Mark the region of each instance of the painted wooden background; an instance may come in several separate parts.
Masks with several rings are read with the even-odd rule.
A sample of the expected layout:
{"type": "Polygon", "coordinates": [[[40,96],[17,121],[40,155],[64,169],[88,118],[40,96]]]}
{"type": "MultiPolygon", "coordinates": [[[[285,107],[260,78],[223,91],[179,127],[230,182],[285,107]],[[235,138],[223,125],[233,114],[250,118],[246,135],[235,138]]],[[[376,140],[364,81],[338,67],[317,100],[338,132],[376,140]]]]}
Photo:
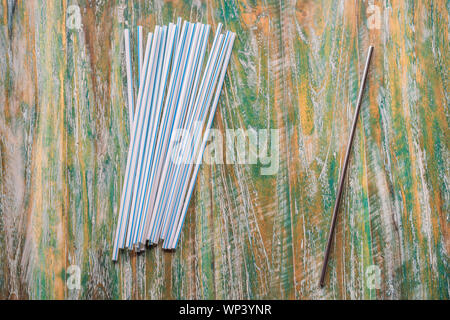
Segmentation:
{"type": "Polygon", "coordinates": [[[449,128],[449,2],[444,0],[371,2],[354,0],[290,1],[133,1],[26,1],[0,0],[0,299],[34,298],[81,299],[252,298],[301,299],[344,299],[449,298],[450,133],[449,128]],[[148,33],[155,25],[175,21],[177,17],[210,23],[214,30],[219,22],[238,35],[214,124],[222,133],[228,128],[280,129],[279,169],[276,175],[260,176],[259,165],[202,165],[179,247],[175,252],[163,252],[158,246],[140,255],[122,253],[118,264],[111,263],[111,252],[128,144],[123,28],[143,25],[148,33]],[[362,109],[325,289],[318,288],[320,269],[338,180],[368,44],[375,46],[367,91],[362,109]],[[69,289],[67,282],[73,264],[81,269],[81,288],[69,289]],[[81,24],[78,30],[70,4],[80,7],[81,24]]]}

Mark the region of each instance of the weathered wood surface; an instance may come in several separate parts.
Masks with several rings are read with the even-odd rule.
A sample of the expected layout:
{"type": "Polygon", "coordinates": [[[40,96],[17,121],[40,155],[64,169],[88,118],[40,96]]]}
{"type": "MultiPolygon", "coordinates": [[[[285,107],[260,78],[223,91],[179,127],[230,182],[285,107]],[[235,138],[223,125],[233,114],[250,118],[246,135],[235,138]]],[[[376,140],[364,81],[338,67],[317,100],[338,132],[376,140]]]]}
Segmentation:
{"type": "Polygon", "coordinates": [[[0,298],[82,299],[101,298],[149,299],[172,298],[265,298],[298,299],[337,298],[342,299],[449,298],[449,140],[449,1],[375,1],[381,16],[379,29],[366,1],[347,0],[299,1],[139,1],[26,1],[0,0],[0,298]],[[280,166],[276,176],[260,176],[258,165],[202,165],[179,248],[171,254],[156,247],[141,255],[121,254],[119,263],[113,264],[110,257],[128,145],[123,29],[142,24],[148,33],[157,24],[172,22],[178,17],[210,23],[214,30],[219,22],[238,35],[214,124],[214,128],[280,128],[280,166]],[[319,274],[338,180],[368,44],[375,46],[366,97],[363,103],[326,288],[318,288],[319,274]],[[81,289],[69,289],[66,284],[70,264],[81,267],[81,289]],[[68,29],[68,7],[74,3],[81,8],[81,29],[68,29]],[[373,264],[381,269],[380,289],[368,287],[367,268],[373,264]]]}

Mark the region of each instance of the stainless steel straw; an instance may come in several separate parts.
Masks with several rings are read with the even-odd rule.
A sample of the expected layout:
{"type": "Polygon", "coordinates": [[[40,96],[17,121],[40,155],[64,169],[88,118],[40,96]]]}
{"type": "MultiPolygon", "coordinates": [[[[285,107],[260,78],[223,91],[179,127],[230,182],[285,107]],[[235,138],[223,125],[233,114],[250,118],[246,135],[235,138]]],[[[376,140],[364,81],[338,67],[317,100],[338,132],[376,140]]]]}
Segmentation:
{"type": "Polygon", "coordinates": [[[323,287],[332,243],[333,241],[338,212],[342,197],[344,184],[345,179],[349,161],[350,153],[353,141],[357,123],[361,107],[361,103],[363,95],[367,77],[369,67],[374,46],[370,46],[369,48],[363,75],[355,112],[353,122],[351,133],[348,141],[346,154],[343,168],[341,174],[336,201],[335,202],[331,224],[328,237],[327,245],[323,262],[320,280],[320,286],[323,287]]]}

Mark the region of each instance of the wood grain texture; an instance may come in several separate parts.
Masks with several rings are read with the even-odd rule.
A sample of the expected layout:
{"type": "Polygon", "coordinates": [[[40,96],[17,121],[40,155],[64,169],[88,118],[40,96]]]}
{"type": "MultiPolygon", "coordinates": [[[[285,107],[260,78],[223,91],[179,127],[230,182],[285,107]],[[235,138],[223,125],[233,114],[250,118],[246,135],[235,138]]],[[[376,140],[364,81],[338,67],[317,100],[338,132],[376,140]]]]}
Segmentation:
{"type": "Polygon", "coordinates": [[[343,0],[301,1],[125,1],[26,1],[0,0],[0,299],[138,299],[205,298],[346,299],[449,298],[450,133],[449,128],[449,1],[373,1],[380,10],[380,28],[368,28],[372,15],[367,11],[370,1],[343,0]],[[140,255],[121,253],[118,264],[110,260],[128,146],[128,116],[126,106],[126,76],[124,64],[123,28],[143,25],[146,33],[159,24],[175,21],[177,17],[211,24],[214,31],[219,22],[238,35],[213,126],[224,132],[228,128],[280,129],[280,161],[277,175],[261,176],[258,165],[202,165],[178,250],[166,253],[158,246],[140,255]],[[325,289],[317,286],[340,171],[368,45],[375,46],[366,94],[357,131],[325,289]],[[70,264],[81,267],[81,289],[70,290],[66,284],[70,264]],[[69,5],[79,5],[82,21],[81,29],[69,29],[67,23],[69,5]],[[380,289],[369,289],[366,272],[372,264],[381,269],[380,289]]]}

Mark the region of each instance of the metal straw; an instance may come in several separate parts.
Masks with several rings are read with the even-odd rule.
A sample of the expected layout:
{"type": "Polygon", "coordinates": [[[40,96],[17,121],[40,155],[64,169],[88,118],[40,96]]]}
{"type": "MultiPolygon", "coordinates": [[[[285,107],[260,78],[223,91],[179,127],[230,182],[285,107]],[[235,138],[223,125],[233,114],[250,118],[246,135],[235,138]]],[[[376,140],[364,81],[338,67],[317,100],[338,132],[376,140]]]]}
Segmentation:
{"type": "Polygon", "coordinates": [[[346,155],[344,164],[339,183],[338,191],[337,196],[335,203],[331,224],[328,237],[327,245],[324,258],[323,263],[320,280],[320,286],[323,287],[330,253],[331,247],[333,240],[339,207],[341,202],[343,191],[344,183],[348,166],[350,154],[351,149],[354,138],[355,131],[361,107],[362,96],[363,96],[365,86],[369,67],[374,46],[370,46],[368,52],[362,80],[357,102],[351,133],[348,141],[346,155]]]}

